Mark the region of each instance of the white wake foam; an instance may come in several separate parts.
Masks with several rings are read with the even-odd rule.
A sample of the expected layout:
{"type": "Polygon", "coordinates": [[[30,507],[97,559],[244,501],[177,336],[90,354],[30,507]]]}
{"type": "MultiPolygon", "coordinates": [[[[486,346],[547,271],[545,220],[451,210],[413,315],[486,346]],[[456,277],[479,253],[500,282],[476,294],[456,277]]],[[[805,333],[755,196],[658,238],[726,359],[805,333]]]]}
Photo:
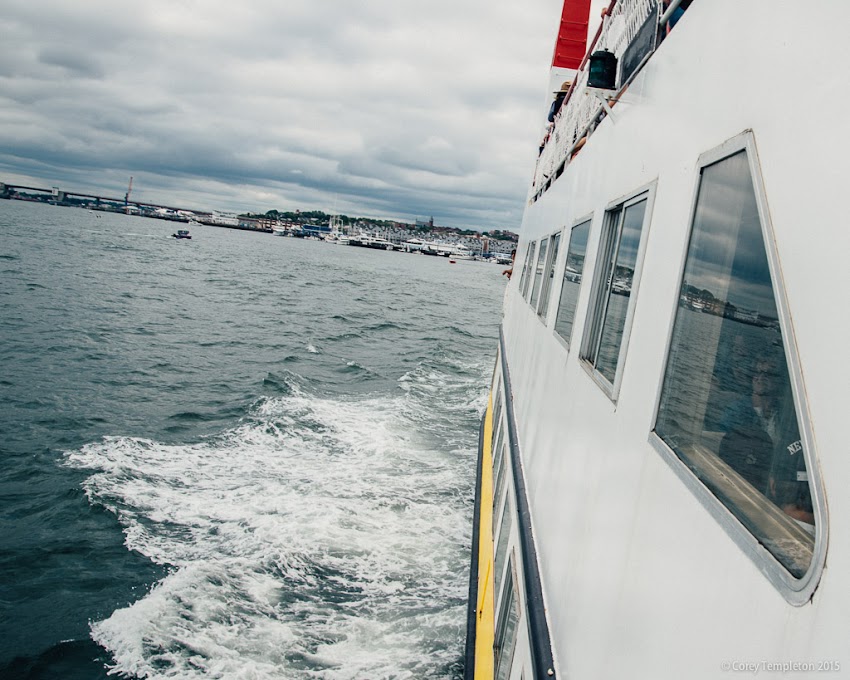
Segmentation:
{"type": "Polygon", "coordinates": [[[354,679],[451,677],[462,654],[476,428],[458,433],[458,422],[445,422],[449,411],[461,405],[468,411],[455,417],[469,424],[469,414],[482,405],[480,374],[453,391],[454,397],[430,408],[416,393],[445,378],[420,372],[404,377],[398,396],[350,402],[317,398],[296,391],[290,396],[262,400],[242,425],[213,439],[194,445],[166,445],[142,439],[110,438],[66,455],[68,465],[93,470],[84,487],[92,503],[102,504],[116,514],[125,529],[126,546],[173,570],[142,599],[92,626],[92,637],[114,655],[114,671],[149,678],[302,678],[354,679]]]}

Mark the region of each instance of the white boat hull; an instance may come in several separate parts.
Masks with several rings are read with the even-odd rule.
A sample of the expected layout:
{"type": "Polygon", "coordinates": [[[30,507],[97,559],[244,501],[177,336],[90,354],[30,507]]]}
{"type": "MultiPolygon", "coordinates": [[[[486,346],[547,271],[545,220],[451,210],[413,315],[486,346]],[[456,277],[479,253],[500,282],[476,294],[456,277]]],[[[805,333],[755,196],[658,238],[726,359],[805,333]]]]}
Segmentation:
{"type": "MultiPolygon", "coordinates": [[[[815,665],[793,677],[838,677],[850,671],[844,650],[850,633],[850,540],[848,534],[850,470],[844,414],[850,382],[850,356],[844,347],[850,323],[837,298],[845,286],[850,234],[835,211],[849,180],[850,129],[844,122],[844,96],[831,87],[850,54],[839,27],[850,23],[850,6],[833,1],[821,6],[829,20],[816,31],[804,31],[813,8],[799,4],[695,0],[678,26],[666,38],[578,154],[544,193],[533,186],[518,245],[517,275],[529,245],[559,232],[565,245],[572,226],[589,217],[592,223],[586,263],[595,263],[605,211],[643,190],[650,196],[639,287],[631,290],[634,300],[613,399],[580,356],[578,339],[569,348],[552,328],[567,249],[561,248],[548,307],[538,314],[520,290],[520,275],[513,276],[506,292],[503,325],[505,370],[510,377],[517,450],[524,478],[555,675],[574,678],[719,678],[758,668],[767,676],[774,662],[815,665]],[[796,594],[767,575],[770,556],[736,535],[736,520],[707,500],[678,458],[660,452],[652,436],[676,309],[700,174],[700,159],[742,138],[747,141],[758,175],[782,292],[778,304],[797,367],[795,388],[803,398],[825,500],[810,583],[796,594]],[[802,56],[817,54],[817,64],[802,56]]],[[[534,641],[521,625],[510,678],[533,677],[534,641]]],[[[582,285],[574,316],[579,339],[590,314],[591,285],[582,285]]],[[[507,546],[508,553],[524,554],[515,520],[507,546]]],[[[524,608],[528,605],[521,566],[516,577],[524,608]]],[[[491,519],[496,537],[500,516],[491,519]]],[[[493,607],[498,621],[500,592],[493,607]]]]}

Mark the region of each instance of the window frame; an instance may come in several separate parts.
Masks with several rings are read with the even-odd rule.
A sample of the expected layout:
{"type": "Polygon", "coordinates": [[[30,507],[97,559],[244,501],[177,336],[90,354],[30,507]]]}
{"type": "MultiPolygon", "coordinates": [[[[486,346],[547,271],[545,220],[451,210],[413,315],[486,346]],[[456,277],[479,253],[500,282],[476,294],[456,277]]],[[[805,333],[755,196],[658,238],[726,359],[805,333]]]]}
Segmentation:
{"type": "MultiPolygon", "coordinates": [[[[502,388],[503,390],[501,375],[501,361],[500,350],[497,350],[493,373],[491,380],[491,393],[493,396],[493,401],[494,415],[495,413],[495,406],[497,401],[501,403],[503,402],[502,395],[502,388]]],[[[495,429],[495,423],[496,419],[494,416],[493,421],[493,426],[495,429]]]]}
{"type": "Polygon", "coordinates": [[[499,438],[506,434],[503,425],[503,411],[504,405],[501,393],[501,386],[497,384],[496,391],[493,397],[491,430],[492,434],[491,461],[495,451],[499,438]]]}
{"type": "Polygon", "coordinates": [[[563,228],[549,234],[547,238],[549,244],[547,250],[546,262],[544,264],[543,278],[536,311],[538,317],[546,327],[548,324],[549,310],[551,304],[557,265],[557,258],[560,257],[561,245],[563,238],[563,228]]]}
{"type": "Polygon", "coordinates": [[[497,470],[494,463],[493,478],[493,516],[500,516],[504,504],[503,499],[507,494],[506,489],[512,487],[512,480],[507,479],[511,475],[510,468],[511,461],[510,458],[509,443],[503,441],[500,454],[500,464],[497,470]]]}
{"type": "Polygon", "coordinates": [[[493,646],[494,656],[493,678],[497,678],[502,667],[502,663],[506,663],[507,677],[510,677],[517,649],[522,624],[525,617],[525,608],[522,599],[516,565],[517,557],[515,551],[511,549],[506,557],[506,566],[507,576],[498,592],[494,596],[494,642],[493,646]],[[516,625],[510,639],[510,654],[503,657],[506,639],[505,637],[509,614],[508,610],[511,606],[516,607],[517,615],[516,625]],[[501,656],[496,656],[497,651],[501,656]]]}
{"type": "Polygon", "coordinates": [[[699,156],[695,169],[687,231],[680,255],[675,291],[669,302],[670,310],[662,368],[657,386],[648,442],[734,542],[788,601],[791,605],[802,606],[810,600],[819,582],[825,562],[829,531],[824,489],[815,453],[812,427],[805,404],[805,389],[771,220],[753,131],[747,130],[699,156]],[[816,528],[812,560],[808,570],[800,579],[795,578],[697,477],[655,431],[661,404],[662,393],[670,356],[679,297],[692,238],[703,169],[745,150],[755,196],[777,313],[783,340],[783,347],[809,480],[816,528]]]}
{"type": "Polygon", "coordinates": [[[505,450],[508,445],[504,438],[508,435],[506,426],[503,422],[495,423],[494,420],[493,430],[494,434],[491,455],[491,474],[493,498],[493,512],[495,517],[499,507],[500,490],[499,482],[504,482],[505,471],[505,467],[509,462],[508,457],[505,450]],[[496,435],[496,429],[498,426],[498,435],[496,435]]]}
{"type": "Polygon", "coordinates": [[[545,278],[546,268],[546,264],[548,260],[550,247],[550,238],[548,235],[539,238],[536,255],[532,263],[532,273],[530,285],[530,291],[528,299],[529,304],[536,313],[545,278]],[[539,282],[540,286],[538,289],[538,268],[541,269],[539,282]],[[543,255],[543,261],[542,266],[540,263],[541,255],[543,255]],[[544,243],[547,250],[543,251],[544,243]]]}
{"type": "Polygon", "coordinates": [[[528,301],[528,292],[530,289],[529,283],[532,277],[531,267],[537,250],[537,241],[529,241],[527,246],[523,268],[523,270],[519,284],[520,284],[520,293],[524,300],[528,301]]]}
{"type": "MultiPolygon", "coordinates": [[[[637,302],[654,206],[657,181],[653,181],[609,203],[605,209],[594,255],[589,304],[585,313],[579,358],[582,366],[610,400],[616,404],[621,386],[637,302]],[[623,325],[623,332],[618,354],[614,380],[610,382],[597,368],[598,350],[601,343],[610,295],[606,294],[610,283],[601,279],[608,267],[608,257],[614,254],[614,269],[620,245],[619,241],[614,244],[616,251],[612,253],[607,248],[610,240],[622,235],[620,224],[628,208],[645,200],[646,204],[636,258],[629,303],[623,325]],[[592,343],[595,347],[596,357],[592,363],[589,358],[592,343]]],[[[590,238],[589,234],[588,247],[589,252],[590,238]]]]}
{"type": "MultiPolygon", "coordinates": [[[[506,404],[501,375],[501,355],[498,351],[492,384],[493,395],[491,463],[493,498],[492,518],[500,517],[502,489],[505,485],[510,463],[507,419],[506,404]],[[501,481],[501,485],[496,483],[501,481]]],[[[494,556],[495,554],[495,541],[494,543],[494,556]]]]}
{"type": "MultiPolygon", "coordinates": [[[[569,234],[565,248],[562,244],[561,250],[564,252],[562,265],[559,269],[561,273],[556,295],[557,302],[552,321],[552,331],[557,341],[569,352],[577,340],[581,347],[582,334],[580,330],[584,328],[584,324],[579,324],[579,301],[585,287],[583,285],[585,277],[594,275],[594,259],[591,259],[591,253],[595,259],[595,252],[591,251],[591,240],[594,228],[594,212],[573,221],[571,226],[565,227],[563,240],[569,234]],[[557,329],[558,313],[563,290],[564,278],[574,230],[588,222],[588,236],[585,248],[585,266],[582,271],[582,279],[579,290],[579,296],[576,301],[576,308],[573,315],[570,339],[565,338],[557,329]]],[[[585,318],[583,313],[580,318],[585,318]]]]}
{"type": "Polygon", "coordinates": [[[493,534],[493,571],[495,592],[499,592],[504,583],[504,576],[507,563],[512,552],[512,536],[515,524],[518,520],[515,509],[510,500],[510,493],[505,493],[505,502],[500,503],[500,511],[498,517],[498,529],[495,529],[497,522],[493,522],[494,529],[493,534]],[[498,558],[501,552],[502,557],[498,558]],[[497,561],[502,563],[497,565],[497,561]]]}

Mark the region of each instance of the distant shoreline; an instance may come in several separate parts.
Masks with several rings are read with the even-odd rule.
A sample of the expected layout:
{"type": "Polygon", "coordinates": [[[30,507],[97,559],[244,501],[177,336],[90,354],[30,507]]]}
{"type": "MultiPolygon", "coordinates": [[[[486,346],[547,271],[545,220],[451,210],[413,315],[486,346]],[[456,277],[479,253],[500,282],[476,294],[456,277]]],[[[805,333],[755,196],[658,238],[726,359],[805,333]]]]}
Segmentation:
{"type": "MultiPolygon", "coordinates": [[[[10,190],[13,186],[0,183],[0,199],[84,209],[89,211],[131,215],[190,225],[199,225],[301,238],[332,241],[332,221],[338,219],[319,211],[310,211],[301,219],[296,219],[301,213],[283,213],[290,216],[282,219],[278,211],[270,211],[266,216],[240,215],[215,211],[211,213],[153,206],[149,204],[129,202],[124,203],[114,199],[83,200],[79,198],[68,200],[66,194],[33,189],[42,193],[33,195],[10,190]]],[[[497,238],[477,231],[474,236],[452,227],[433,227],[433,222],[413,225],[391,222],[392,227],[385,226],[389,221],[355,218],[339,232],[353,235],[351,245],[361,245],[355,235],[362,236],[368,234],[385,241],[393,246],[385,249],[406,252],[424,252],[421,248],[406,247],[408,241],[415,240],[441,246],[451,246],[465,250],[470,257],[459,254],[451,255],[439,251],[442,257],[491,261],[506,264],[510,262],[510,253],[516,248],[516,240],[497,238]]],[[[97,197],[84,196],[89,199],[97,197]]]]}

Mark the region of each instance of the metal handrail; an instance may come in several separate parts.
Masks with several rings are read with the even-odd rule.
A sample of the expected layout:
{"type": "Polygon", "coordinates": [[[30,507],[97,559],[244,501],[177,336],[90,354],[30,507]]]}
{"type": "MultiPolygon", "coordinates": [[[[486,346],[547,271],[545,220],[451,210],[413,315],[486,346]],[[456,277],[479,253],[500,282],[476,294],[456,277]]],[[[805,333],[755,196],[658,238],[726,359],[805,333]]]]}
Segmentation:
{"type": "Polygon", "coordinates": [[[659,21],[659,26],[664,26],[670,19],[672,15],[675,11],[681,4],[682,0],[672,0],[666,11],[664,12],[659,21]]]}
{"type": "Polygon", "coordinates": [[[507,425],[509,460],[514,481],[513,485],[520,553],[522,563],[529,642],[533,672],[532,677],[536,679],[557,679],[540,573],[533,533],[531,514],[524,478],[513,401],[513,393],[507,360],[504,328],[500,326],[500,343],[499,360],[501,364],[502,380],[505,399],[505,421],[507,425]]]}
{"type": "MultiPolygon", "coordinates": [[[[589,56],[596,50],[607,50],[620,59],[651,11],[663,9],[663,0],[612,0],[580,66],[575,78],[554,121],[547,140],[538,158],[533,179],[533,200],[540,196],[548,187],[567,163],[580,141],[590,135],[596,123],[605,113],[604,105],[595,97],[584,96],[587,88],[589,56]]],[[[659,25],[663,25],[683,0],[673,0],[660,18],[659,25]]]]}

